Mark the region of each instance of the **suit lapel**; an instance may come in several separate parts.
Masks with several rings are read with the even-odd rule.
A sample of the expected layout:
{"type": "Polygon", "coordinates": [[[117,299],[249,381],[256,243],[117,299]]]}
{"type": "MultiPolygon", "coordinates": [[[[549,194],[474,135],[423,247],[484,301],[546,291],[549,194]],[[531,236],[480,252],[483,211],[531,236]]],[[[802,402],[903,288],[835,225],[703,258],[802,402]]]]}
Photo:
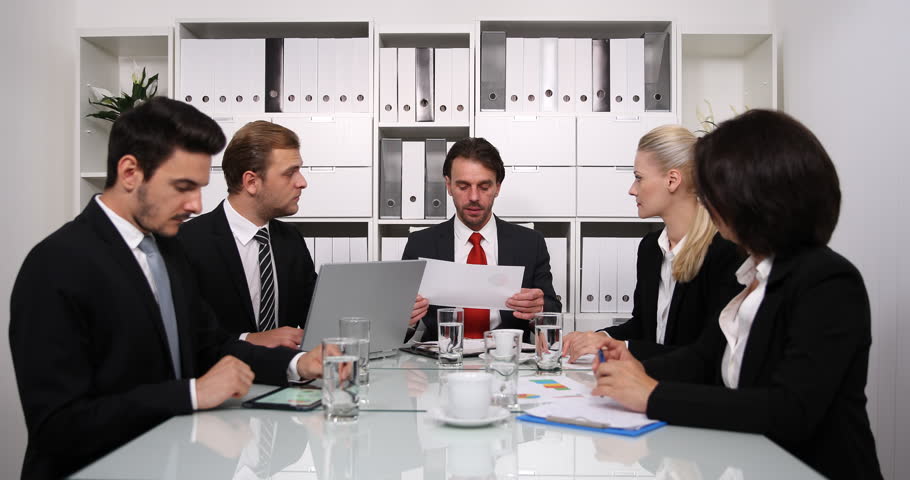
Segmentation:
{"type": "MultiPolygon", "coordinates": [[[[109,246],[108,253],[120,266],[132,286],[132,290],[136,292],[155,327],[158,334],[160,344],[166,355],[169,355],[169,349],[160,309],[148,280],[135,257],[119,232],[93,197],[83,212],[88,222],[92,224],[101,239],[109,246]]],[[[172,368],[172,375],[176,375],[172,368]]],[[[170,360],[166,363],[170,365],[170,360]]]]}
{"type": "Polygon", "coordinates": [[[494,216],[497,228],[497,263],[500,265],[516,265],[515,254],[517,247],[514,243],[514,238],[511,229],[512,225],[494,216]]]}
{"type": "Polygon", "coordinates": [[[278,300],[278,309],[277,326],[298,326],[296,323],[291,325],[291,320],[288,315],[290,296],[290,273],[292,269],[292,257],[290,254],[292,247],[284,236],[280,232],[280,227],[276,228],[275,224],[280,220],[271,220],[269,229],[272,252],[275,263],[274,267],[277,276],[278,300]]]}
{"type": "Polygon", "coordinates": [[[190,301],[186,296],[186,288],[182,274],[178,274],[181,270],[178,265],[174,254],[170,248],[171,242],[156,236],[162,256],[165,262],[171,287],[171,293],[177,322],[182,374],[188,378],[195,375],[195,366],[192,340],[192,329],[193,317],[190,311],[190,301]]]}
{"type": "MultiPolygon", "coordinates": [[[[644,272],[653,272],[653,274],[647,276],[642,286],[643,289],[642,294],[643,305],[641,307],[644,339],[651,341],[656,341],[657,316],[657,306],[659,291],[661,268],[663,260],[663,255],[658,245],[654,244],[649,246],[650,251],[645,260],[648,264],[644,266],[644,272]]],[[[669,338],[670,323],[668,315],[668,320],[667,331],[665,335],[665,340],[669,338]]],[[[676,298],[675,291],[671,301],[676,298]]],[[[672,306],[670,311],[673,311],[672,306]]]]}
{"type": "Polygon", "coordinates": [[[686,291],[689,287],[689,283],[677,282],[674,288],[669,308],[666,329],[664,337],[665,344],[672,343],[675,338],[677,326],[677,319],[679,315],[679,311],[681,299],[685,296],[686,291]]]}
{"type": "Polygon", "coordinates": [[[243,304],[252,329],[251,331],[257,331],[249,290],[243,268],[237,248],[236,242],[227,220],[222,202],[214,211],[213,232],[216,246],[222,258],[230,273],[230,280],[243,304]]]}
{"type": "Polygon", "coordinates": [[[790,273],[797,259],[792,257],[775,259],[762,303],[757,311],[751,327],[740,370],[739,385],[743,387],[752,385],[757,378],[770,345],[780,309],[785,297],[786,291],[782,282],[790,273]]]}
{"type": "Polygon", "coordinates": [[[436,258],[442,260],[451,262],[454,261],[454,215],[452,218],[440,225],[439,235],[436,242],[436,258]]]}

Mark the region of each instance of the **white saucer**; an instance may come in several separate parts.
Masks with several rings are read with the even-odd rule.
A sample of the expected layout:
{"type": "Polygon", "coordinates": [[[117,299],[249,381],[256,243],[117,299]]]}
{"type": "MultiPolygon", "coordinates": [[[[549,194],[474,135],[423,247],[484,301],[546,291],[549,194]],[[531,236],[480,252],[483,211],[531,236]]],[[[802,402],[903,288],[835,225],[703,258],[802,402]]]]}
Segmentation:
{"type": "Polygon", "coordinates": [[[441,407],[437,407],[432,409],[428,412],[434,419],[450,425],[462,427],[476,427],[488,425],[505,419],[509,417],[511,413],[508,409],[501,407],[490,407],[487,418],[477,419],[462,419],[450,417],[446,414],[445,410],[441,407]]]}
{"type": "MultiPolygon", "coordinates": [[[[535,360],[535,353],[521,353],[519,357],[519,363],[523,363],[532,362],[535,360]]],[[[486,357],[486,353],[482,353],[478,356],[481,360],[485,360],[486,357]]]]}

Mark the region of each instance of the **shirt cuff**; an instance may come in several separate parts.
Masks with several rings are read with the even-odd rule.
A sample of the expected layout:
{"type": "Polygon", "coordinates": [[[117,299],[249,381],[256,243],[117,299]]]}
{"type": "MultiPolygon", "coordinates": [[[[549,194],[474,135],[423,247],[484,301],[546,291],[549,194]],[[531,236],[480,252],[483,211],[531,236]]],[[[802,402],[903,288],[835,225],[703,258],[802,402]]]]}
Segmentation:
{"type": "Polygon", "coordinates": [[[305,355],[306,352],[301,352],[293,357],[288,367],[287,372],[287,378],[289,382],[297,382],[301,381],[301,377],[297,369],[297,365],[299,360],[301,356],[305,355]]]}
{"type": "Polygon", "coordinates": [[[249,334],[249,332],[245,332],[245,333],[240,334],[239,339],[242,341],[246,341],[246,339],[249,334]]]}
{"type": "Polygon", "coordinates": [[[197,395],[195,387],[196,379],[192,377],[189,381],[190,394],[191,400],[191,406],[194,411],[198,409],[197,395]]]}

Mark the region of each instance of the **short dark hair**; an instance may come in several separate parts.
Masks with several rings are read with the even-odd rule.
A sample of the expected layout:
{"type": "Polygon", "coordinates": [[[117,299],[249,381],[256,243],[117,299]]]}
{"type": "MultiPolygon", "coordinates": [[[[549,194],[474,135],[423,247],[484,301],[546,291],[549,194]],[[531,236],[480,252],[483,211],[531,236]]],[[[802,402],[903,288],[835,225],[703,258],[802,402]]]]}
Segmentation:
{"type": "Polygon", "coordinates": [[[147,179],[152,177],[159,166],[179,148],[188,152],[214,155],[223,149],[226,141],[225,137],[217,123],[191,105],[164,97],[156,97],[122,114],[113,124],[109,139],[108,147],[106,189],[112,187],[117,179],[117,166],[121,158],[126,155],[132,155],[136,157],[139,167],[147,179]]]}
{"type": "Polygon", "coordinates": [[[238,130],[230,141],[225,151],[222,162],[222,167],[229,193],[236,193],[241,192],[244,172],[251,171],[264,178],[265,173],[272,150],[277,149],[300,149],[300,141],[296,133],[286,127],[266,121],[261,120],[248,123],[238,130]]]}
{"type": "Polygon", "coordinates": [[[827,244],[838,221],[841,199],[838,176],[834,164],[816,136],[800,122],[781,112],[765,110],[751,110],[721,124],[712,132],[698,140],[695,147],[695,162],[697,189],[702,202],[731,229],[738,243],[751,253],[762,255],[790,255],[804,249],[827,244]]]}
{"type": "Polygon", "coordinates": [[[496,180],[497,184],[501,184],[505,176],[505,168],[499,152],[497,148],[484,138],[480,137],[468,137],[458,141],[451,147],[446,156],[443,167],[443,175],[446,177],[451,177],[451,172],[452,164],[455,158],[462,157],[473,160],[496,173],[496,180]]]}

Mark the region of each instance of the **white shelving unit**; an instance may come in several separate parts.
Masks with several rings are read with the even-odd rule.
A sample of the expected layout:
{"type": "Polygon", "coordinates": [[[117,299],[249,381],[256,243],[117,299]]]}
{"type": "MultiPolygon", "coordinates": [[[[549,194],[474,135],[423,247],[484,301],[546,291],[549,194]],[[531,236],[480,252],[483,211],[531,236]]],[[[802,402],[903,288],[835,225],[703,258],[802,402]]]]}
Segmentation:
{"type": "Polygon", "coordinates": [[[100,119],[85,116],[99,110],[88,103],[91,87],[105,88],[117,96],[122,90],[130,91],[134,60],[140,69],[146,67],[147,76],[159,74],[158,95],[169,96],[173,89],[173,29],[169,27],[143,28],[87,29],[77,31],[76,63],[78,67],[75,97],[77,101],[74,138],[75,166],[74,208],[76,213],[80,212],[92,196],[102,191],[106,176],[107,144],[111,123],[100,119]]]}
{"type": "MultiPolygon", "coordinates": [[[[659,219],[638,219],[627,190],[632,181],[631,168],[639,136],[657,125],[680,122],[694,131],[701,128],[696,119],[696,106],[706,112],[706,99],[713,104],[715,121],[721,121],[746,108],[777,108],[776,43],[770,30],[725,26],[721,28],[682,26],[664,19],[554,21],[511,19],[482,19],[471,24],[374,24],[368,20],[333,19],[298,22],[283,20],[195,19],[177,21],[175,27],[79,31],[76,153],[77,210],[104,185],[108,123],[83,117],[93,109],[86,102],[88,84],[114,90],[128,85],[133,60],[160,75],[159,94],[180,98],[181,39],[275,38],[367,38],[369,42],[369,112],[357,113],[274,113],[214,115],[229,136],[247,121],[262,119],[303,128],[304,173],[310,185],[303,193],[299,215],[285,220],[293,224],[307,237],[366,237],[369,260],[380,260],[382,238],[403,239],[412,228],[428,228],[442,219],[379,219],[380,143],[383,138],[456,140],[468,136],[485,136],[502,151],[507,168],[506,180],[494,211],[507,221],[529,224],[549,238],[566,239],[566,265],[566,269],[565,328],[590,330],[628,319],[629,313],[580,313],[583,239],[588,237],[637,238],[663,227],[659,219]],[[647,32],[664,32],[670,38],[670,110],[627,114],[608,112],[493,112],[480,110],[481,32],[504,31],[507,38],[636,38],[647,32]],[[406,122],[380,122],[380,47],[468,48],[470,63],[468,121],[406,122]],[[352,142],[366,147],[344,157],[331,149],[313,149],[312,144],[325,124],[361,124],[352,142]],[[369,185],[327,180],[324,175],[343,168],[368,170],[369,185]],[[355,197],[362,210],[338,217],[317,212],[332,200],[343,201],[355,197]],[[536,183],[523,180],[525,174],[537,174],[536,183]],[[521,141],[509,144],[504,132],[521,141]]],[[[211,186],[207,190],[208,203],[225,195],[219,157],[215,159],[211,186]]]]}

